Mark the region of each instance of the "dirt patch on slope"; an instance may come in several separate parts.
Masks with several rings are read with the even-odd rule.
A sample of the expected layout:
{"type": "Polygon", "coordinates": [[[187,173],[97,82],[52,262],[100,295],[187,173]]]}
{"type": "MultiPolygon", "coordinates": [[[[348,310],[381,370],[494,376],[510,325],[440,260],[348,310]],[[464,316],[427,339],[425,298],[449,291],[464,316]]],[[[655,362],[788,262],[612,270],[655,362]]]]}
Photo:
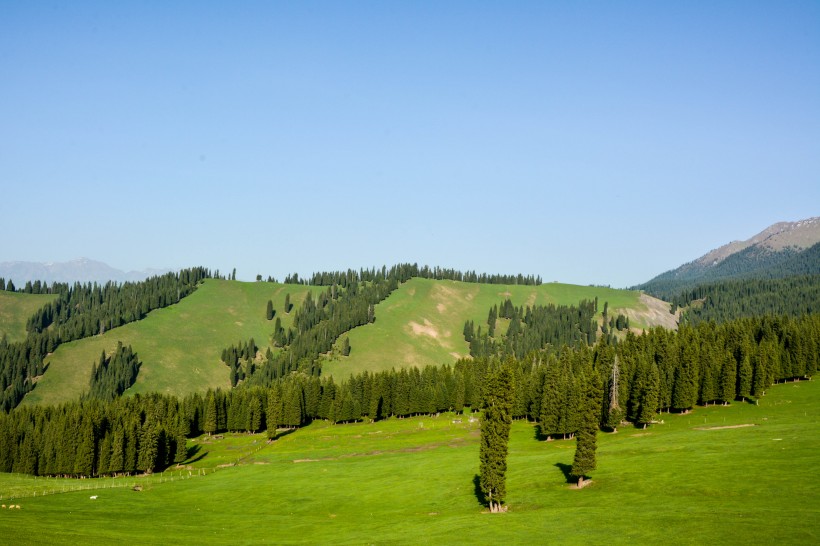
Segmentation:
{"type": "Polygon", "coordinates": [[[675,314],[670,313],[670,303],[664,301],[641,292],[638,303],[642,304],[636,308],[624,309],[622,308],[610,310],[609,316],[616,316],[621,313],[628,317],[632,328],[639,332],[641,331],[640,325],[648,328],[660,326],[666,329],[673,330],[677,330],[680,311],[679,309],[675,314]]]}
{"type": "Polygon", "coordinates": [[[414,335],[418,336],[423,335],[436,339],[440,336],[438,331],[435,327],[428,319],[424,319],[424,323],[423,325],[416,322],[412,321],[408,323],[414,335]]]}

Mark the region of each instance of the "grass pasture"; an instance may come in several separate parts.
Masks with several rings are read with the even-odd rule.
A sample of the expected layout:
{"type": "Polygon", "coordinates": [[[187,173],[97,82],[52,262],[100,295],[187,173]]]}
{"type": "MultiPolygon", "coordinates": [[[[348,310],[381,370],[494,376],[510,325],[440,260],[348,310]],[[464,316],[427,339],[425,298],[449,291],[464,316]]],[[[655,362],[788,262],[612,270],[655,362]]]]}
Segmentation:
{"type": "Polygon", "coordinates": [[[46,361],[48,368],[34,390],[25,397],[24,404],[54,404],[77,399],[88,387],[88,380],[92,365],[98,361],[101,351],[114,352],[118,341],[131,345],[143,361],[135,385],[128,391],[133,393],[154,391],[179,395],[218,387],[229,388],[229,369],[220,360],[221,350],[227,346],[253,337],[259,347],[266,347],[273,329],[273,321],[267,321],[265,314],[267,301],[272,300],[277,314],[285,327],[291,324],[293,313],[283,313],[285,295],[289,293],[294,306],[300,305],[309,290],[318,292],[322,288],[262,282],[250,283],[209,279],[193,293],[175,305],[153,311],[144,319],[109,331],[104,334],[61,345],[46,361]]]}
{"type": "Polygon", "coordinates": [[[639,292],[554,283],[548,283],[537,286],[481,284],[413,278],[375,307],[376,322],[353,329],[348,335],[351,345],[351,355],[323,363],[323,373],[343,377],[365,371],[376,371],[411,366],[438,365],[454,361],[469,354],[469,348],[463,336],[464,321],[472,320],[486,332],[488,310],[508,298],[516,305],[576,305],[583,299],[599,298],[599,310],[607,300],[611,308],[640,308],[639,292]]]}
{"type": "Polygon", "coordinates": [[[5,335],[9,342],[22,341],[26,336],[26,322],[35,312],[46,304],[56,299],[56,295],[42,294],[25,294],[0,290],[0,339],[5,335]]]}
{"type": "MultiPolygon", "coordinates": [[[[0,492],[6,505],[12,483],[21,510],[0,510],[0,537],[15,537],[16,543],[173,543],[334,543],[527,544],[552,542],[590,544],[817,543],[820,538],[820,476],[814,471],[820,457],[820,425],[818,421],[820,381],[776,385],[758,405],[744,403],[698,409],[687,415],[662,415],[664,423],[642,430],[627,427],[614,434],[599,434],[598,467],[591,486],[579,491],[566,485],[562,468],[572,462],[575,441],[538,442],[532,424],[518,421],[513,425],[508,462],[508,514],[485,514],[474,493],[473,478],[478,471],[478,427],[464,416],[447,415],[334,426],[320,421],[264,445],[262,435],[226,435],[220,439],[191,441],[192,473],[224,464],[239,453],[249,454],[236,466],[226,466],[203,477],[165,482],[155,476],[139,493],[129,488],[100,489],[92,502],[90,491],[29,497],[20,481],[29,480],[29,495],[39,484],[34,479],[0,474],[0,492]]],[[[106,480],[78,480],[89,484],[106,480]]]]}

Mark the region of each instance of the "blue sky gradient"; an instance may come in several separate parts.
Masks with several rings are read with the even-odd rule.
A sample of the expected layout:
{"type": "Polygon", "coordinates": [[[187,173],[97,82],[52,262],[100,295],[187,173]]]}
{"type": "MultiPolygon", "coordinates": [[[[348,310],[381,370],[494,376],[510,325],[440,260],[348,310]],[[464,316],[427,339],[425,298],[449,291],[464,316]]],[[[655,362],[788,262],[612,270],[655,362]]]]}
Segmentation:
{"type": "Polygon", "coordinates": [[[240,278],[375,266],[412,262],[488,272],[536,274],[547,280],[621,287],[639,283],[734,239],[746,239],[772,223],[820,215],[820,2],[610,2],[251,2],[219,3],[1,2],[0,12],[0,260],[62,261],[86,255],[124,270],[202,265],[226,272],[235,267],[240,278]]]}

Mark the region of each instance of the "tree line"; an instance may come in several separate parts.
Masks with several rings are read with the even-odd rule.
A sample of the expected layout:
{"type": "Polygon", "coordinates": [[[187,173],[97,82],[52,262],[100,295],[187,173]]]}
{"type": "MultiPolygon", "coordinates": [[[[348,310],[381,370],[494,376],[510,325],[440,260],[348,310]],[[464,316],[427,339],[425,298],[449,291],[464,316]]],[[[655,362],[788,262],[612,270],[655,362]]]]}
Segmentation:
{"type": "Polygon", "coordinates": [[[674,309],[678,307],[685,309],[680,320],[693,324],[705,321],[723,322],[738,318],[765,315],[788,315],[793,317],[820,312],[820,275],[805,275],[776,279],[755,279],[735,280],[703,284],[681,293],[670,299],[674,309]]]}
{"type": "Polygon", "coordinates": [[[472,271],[464,272],[449,268],[422,266],[415,264],[399,264],[388,269],[385,265],[380,269],[375,268],[329,272],[316,272],[308,279],[302,278],[296,273],[286,276],[284,284],[300,284],[318,286],[325,286],[338,285],[344,287],[353,282],[371,282],[379,279],[383,280],[395,275],[406,280],[415,277],[436,280],[451,280],[470,283],[493,284],[522,285],[539,285],[543,283],[540,276],[518,274],[514,275],[479,273],[472,271]]]}
{"type": "Polygon", "coordinates": [[[210,271],[201,266],[153,277],[137,283],[76,284],[54,283],[48,289],[59,297],[53,302],[48,303],[32,315],[27,322],[27,338],[20,342],[10,343],[0,338],[0,409],[7,411],[17,406],[24,395],[34,388],[34,379],[43,373],[43,358],[63,343],[103,333],[108,330],[144,318],[149,311],[174,304],[195,290],[199,282],[211,276],[210,271]]]}
{"type": "MultiPolygon", "coordinates": [[[[540,438],[570,438],[583,435],[588,447],[593,429],[612,430],[625,423],[646,427],[656,421],[659,411],[688,412],[697,406],[761,396],[775,382],[812,377],[817,370],[820,314],[797,318],[768,316],[734,321],[719,325],[710,322],[684,327],[678,332],[655,328],[637,336],[631,332],[616,346],[605,337],[593,346],[550,348],[532,352],[524,357],[462,359],[451,365],[359,373],[343,381],[293,371],[263,387],[244,382],[239,388],[193,394],[181,399],[162,395],[123,397],[108,401],[85,400],[56,407],[21,408],[0,416],[0,470],[51,475],[104,475],[155,470],[183,459],[184,437],[228,431],[267,432],[275,438],[278,429],[300,427],[317,418],[339,423],[484,408],[497,392],[487,386],[503,364],[511,375],[509,418],[538,422],[540,438]]],[[[581,478],[595,462],[582,449],[577,471],[581,478]]]]}

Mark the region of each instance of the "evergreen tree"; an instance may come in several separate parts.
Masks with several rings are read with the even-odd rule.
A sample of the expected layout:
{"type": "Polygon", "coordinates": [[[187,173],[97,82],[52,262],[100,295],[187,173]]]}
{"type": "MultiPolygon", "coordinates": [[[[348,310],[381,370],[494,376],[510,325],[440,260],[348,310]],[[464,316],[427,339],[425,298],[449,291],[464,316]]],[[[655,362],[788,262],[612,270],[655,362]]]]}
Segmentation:
{"type": "Polygon", "coordinates": [[[597,442],[596,438],[598,427],[598,411],[602,394],[600,378],[597,370],[589,368],[582,377],[583,391],[581,402],[581,416],[578,431],[576,437],[576,449],[571,473],[578,481],[578,486],[582,487],[584,483],[584,476],[596,469],[596,456],[597,442]]]}
{"type": "Polygon", "coordinates": [[[206,432],[209,436],[217,430],[217,405],[213,391],[209,391],[207,396],[205,410],[205,416],[203,426],[203,431],[206,432]]]}
{"type": "Polygon", "coordinates": [[[491,512],[500,512],[506,496],[506,478],[508,441],[511,424],[514,395],[514,377],[512,361],[508,360],[501,366],[493,370],[488,374],[484,391],[486,404],[481,425],[480,452],[480,488],[491,512]]]}
{"type": "Polygon", "coordinates": [[[272,320],[274,316],[274,312],[272,300],[268,300],[267,305],[266,312],[266,316],[267,320],[272,320]]]}

